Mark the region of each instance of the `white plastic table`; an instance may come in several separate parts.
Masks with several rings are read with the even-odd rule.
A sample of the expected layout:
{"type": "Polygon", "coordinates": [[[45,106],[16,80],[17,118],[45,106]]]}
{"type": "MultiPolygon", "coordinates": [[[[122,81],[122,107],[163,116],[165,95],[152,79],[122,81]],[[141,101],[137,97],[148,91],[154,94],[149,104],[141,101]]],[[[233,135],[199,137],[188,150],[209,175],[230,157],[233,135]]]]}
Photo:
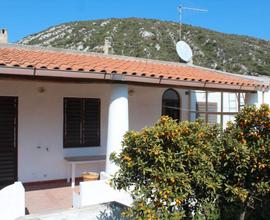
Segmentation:
{"type": "Polygon", "coordinates": [[[68,170],[68,174],[67,181],[69,184],[70,180],[70,176],[71,178],[71,187],[74,188],[75,186],[75,173],[76,165],[79,164],[85,164],[99,162],[105,162],[106,160],[106,156],[104,155],[98,155],[94,156],[81,156],[71,157],[67,157],[63,158],[67,161],[67,163],[71,165],[71,169],[68,170]]]}

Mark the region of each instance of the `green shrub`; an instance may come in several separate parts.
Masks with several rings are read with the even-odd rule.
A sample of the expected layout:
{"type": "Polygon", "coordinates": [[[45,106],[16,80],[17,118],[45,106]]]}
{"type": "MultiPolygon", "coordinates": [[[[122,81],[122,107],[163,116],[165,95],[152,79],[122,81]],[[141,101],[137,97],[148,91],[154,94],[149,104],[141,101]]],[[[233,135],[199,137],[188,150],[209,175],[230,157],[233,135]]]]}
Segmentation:
{"type": "Polygon", "coordinates": [[[216,153],[218,138],[220,131],[217,127],[211,127],[200,122],[184,122],[178,123],[167,116],[163,116],[153,127],[145,128],[139,132],[131,131],[126,134],[123,141],[123,150],[119,155],[112,154],[111,159],[119,166],[119,170],[112,180],[112,185],[119,189],[129,190],[134,198],[134,204],[127,214],[134,219],[181,219],[185,216],[190,217],[194,214],[206,216],[210,215],[214,206],[221,180],[215,170],[217,158],[216,153]]]}
{"type": "Polygon", "coordinates": [[[236,204],[240,207],[238,209],[240,212],[240,219],[247,219],[249,215],[260,209],[260,204],[264,203],[270,191],[270,110],[268,105],[262,105],[259,109],[254,106],[246,106],[236,117],[235,122],[229,124],[227,128],[221,137],[223,147],[220,150],[220,165],[217,171],[224,176],[224,181],[220,192],[221,196],[220,204],[226,207],[236,204]]]}
{"type": "Polygon", "coordinates": [[[119,166],[119,170],[112,180],[112,185],[119,189],[129,190],[134,198],[134,205],[126,214],[135,219],[184,219],[192,218],[197,220],[206,219],[220,219],[225,220],[242,219],[270,219],[270,192],[270,108],[266,105],[262,105],[259,109],[254,106],[247,106],[237,115],[234,122],[229,123],[225,131],[221,131],[219,128],[206,125],[199,121],[193,122],[177,122],[164,115],[153,127],[145,128],[139,132],[131,131],[126,134],[123,141],[123,150],[119,155],[112,154],[111,159],[119,166]]]}

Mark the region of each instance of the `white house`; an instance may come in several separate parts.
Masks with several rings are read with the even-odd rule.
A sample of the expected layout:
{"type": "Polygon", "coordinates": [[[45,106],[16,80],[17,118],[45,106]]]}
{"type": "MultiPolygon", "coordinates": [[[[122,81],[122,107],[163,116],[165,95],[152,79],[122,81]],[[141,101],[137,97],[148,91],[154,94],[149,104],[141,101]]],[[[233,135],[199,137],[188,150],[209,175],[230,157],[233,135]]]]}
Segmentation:
{"type": "Polygon", "coordinates": [[[247,78],[191,65],[119,56],[32,47],[9,44],[0,44],[0,185],[8,185],[15,181],[30,182],[56,180],[68,178],[69,167],[65,157],[89,156],[106,155],[106,162],[101,160],[90,164],[83,164],[77,167],[75,176],[79,176],[83,170],[100,171],[104,170],[108,173],[113,173],[116,169],[108,159],[111,152],[119,150],[123,134],[130,129],[137,130],[154,124],[162,114],[167,114],[178,120],[194,120],[199,117],[211,123],[218,123],[224,126],[239,110],[246,103],[253,103],[258,104],[268,101],[268,86],[257,80],[247,78]]]}

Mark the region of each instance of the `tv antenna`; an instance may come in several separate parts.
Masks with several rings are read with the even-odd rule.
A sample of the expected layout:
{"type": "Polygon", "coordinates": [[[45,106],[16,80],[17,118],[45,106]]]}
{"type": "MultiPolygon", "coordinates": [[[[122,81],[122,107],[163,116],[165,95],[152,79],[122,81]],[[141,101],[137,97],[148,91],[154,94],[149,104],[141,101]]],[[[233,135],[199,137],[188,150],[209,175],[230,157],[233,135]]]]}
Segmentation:
{"type": "Polygon", "coordinates": [[[188,10],[202,12],[207,12],[209,11],[204,9],[194,8],[186,7],[182,5],[179,5],[178,8],[179,13],[180,29],[180,34],[179,32],[180,37],[179,35],[180,39],[179,39],[181,42],[182,34],[182,26],[183,14],[184,10],[188,10]]]}

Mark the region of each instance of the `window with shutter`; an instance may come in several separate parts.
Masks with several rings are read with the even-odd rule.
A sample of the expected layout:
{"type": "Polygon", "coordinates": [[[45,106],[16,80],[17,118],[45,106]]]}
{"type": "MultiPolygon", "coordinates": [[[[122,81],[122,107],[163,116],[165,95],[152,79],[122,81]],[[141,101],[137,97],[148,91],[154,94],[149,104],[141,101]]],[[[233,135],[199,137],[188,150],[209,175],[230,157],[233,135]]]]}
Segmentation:
{"type": "Polygon", "coordinates": [[[64,98],[64,148],[85,147],[91,147],[100,145],[100,99],[84,98],[64,98]]]}

